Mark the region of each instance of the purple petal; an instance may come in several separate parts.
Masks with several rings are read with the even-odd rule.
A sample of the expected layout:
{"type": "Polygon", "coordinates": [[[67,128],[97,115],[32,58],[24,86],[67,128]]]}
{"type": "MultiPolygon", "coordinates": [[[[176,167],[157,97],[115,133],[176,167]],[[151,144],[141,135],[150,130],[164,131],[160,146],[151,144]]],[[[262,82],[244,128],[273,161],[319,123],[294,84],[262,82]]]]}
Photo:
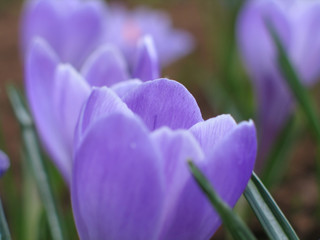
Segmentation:
{"type": "MultiPolygon", "coordinates": [[[[242,123],[228,132],[215,143],[214,150],[210,156],[204,161],[198,161],[197,165],[201,168],[213,185],[215,190],[229,206],[233,207],[241,195],[251,175],[255,159],[256,149],[256,139],[254,126],[252,122],[249,123],[242,123]]],[[[213,209],[208,200],[191,177],[180,196],[180,198],[174,213],[171,214],[176,217],[171,223],[168,233],[163,239],[209,239],[214,233],[220,225],[220,220],[218,215],[213,209]],[[171,238],[166,236],[172,236],[171,238]]]]}
{"type": "Polygon", "coordinates": [[[123,95],[123,100],[133,112],[139,115],[143,120],[149,129],[152,130],[156,129],[162,126],[166,126],[172,129],[187,129],[198,122],[203,121],[200,110],[194,98],[183,85],[175,81],[164,79],[159,79],[157,80],[151,81],[141,84],[124,96],[123,95]]]}
{"type": "Polygon", "coordinates": [[[290,49],[292,34],[290,25],[285,15],[283,10],[276,1],[268,1],[254,0],[248,2],[244,7],[238,18],[237,27],[237,34],[239,47],[246,66],[254,81],[263,81],[256,76],[256,75],[260,76],[271,71],[275,71],[276,69],[275,62],[276,64],[276,50],[266,25],[267,20],[271,22],[287,49],[290,49]]]}
{"type": "MultiPolygon", "coordinates": [[[[164,163],[164,173],[166,180],[166,202],[162,227],[160,239],[199,239],[197,238],[190,238],[189,235],[193,230],[193,226],[189,225],[189,229],[180,226],[188,223],[193,216],[187,217],[186,220],[178,219],[184,222],[177,222],[176,209],[181,204],[180,197],[181,192],[185,190],[185,185],[189,182],[191,175],[187,164],[187,160],[192,160],[196,162],[200,162],[204,160],[204,154],[195,138],[186,130],[173,131],[168,128],[164,127],[152,133],[152,138],[162,152],[162,156],[164,163]],[[171,227],[175,225],[175,228],[171,227]]],[[[204,195],[199,191],[197,192],[193,192],[190,194],[198,194],[199,197],[204,195]]],[[[189,214],[189,209],[186,209],[186,212],[182,215],[189,214]]],[[[194,205],[194,209],[200,206],[194,205]]]]}
{"type": "Polygon", "coordinates": [[[85,63],[81,71],[84,78],[88,81],[91,86],[97,86],[99,87],[104,86],[110,86],[116,83],[124,81],[129,79],[128,69],[125,61],[123,57],[119,51],[115,48],[110,45],[104,45],[95,51],[89,58],[85,63]]]}
{"type": "MultiPolygon", "coordinates": [[[[265,159],[272,146],[276,139],[280,131],[288,119],[293,109],[294,105],[291,93],[289,91],[286,84],[281,76],[274,74],[270,74],[265,76],[263,81],[256,88],[258,100],[258,112],[259,134],[259,159],[265,159]]],[[[258,169],[262,167],[263,162],[259,162],[258,169]]]]}
{"type": "Polygon", "coordinates": [[[88,128],[100,119],[116,112],[120,112],[124,114],[133,115],[133,114],[117,95],[113,91],[106,87],[100,88],[94,88],[89,97],[81,113],[77,127],[75,139],[76,141],[76,146],[80,142],[83,135],[88,128]]]}
{"type": "MultiPolygon", "coordinates": [[[[300,3],[305,5],[298,18],[297,15],[295,19],[292,24],[295,26],[294,39],[294,44],[291,52],[291,56],[297,69],[301,76],[304,83],[310,85],[317,81],[320,73],[319,67],[320,59],[320,31],[317,30],[319,25],[320,19],[320,6],[319,2],[315,1],[305,2],[300,3]]],[[[299,10],[301,6],[297,4],[297,10],[299,10]]],[[[294,11],[293,13],[299,14],[294,11]]]]}
{"type": "Polygon", "coordinates": [[[237,125],[233,118],[229,115],[221,115],[214,118],[209,119],[203,122],[200,122],[190,128],[190,132],[194,135],[200,144],[206,155],[211,154],[213,149],[214,149],[215,144],[220,141],[221,137],[222,138],[237,125]]]}
{"type": "Polygon", "coordinates": [[[78,231],[81,239],[157,239],[164,200],[164,180],[160,173],[163,166],[157,151],[150,138],[147,130],[138,119],[118,114],[113,114],[97,122],[86,135],[81,145],[76,153],[72,186],[72,205],[78,231]]]}
{"type": "Polygon", "coordinates": [[[10,162],[8,157],[5,153],[0,150],[0,177],[3,176],[4,173],[8,170],[10,166],[10,162]]]}
{"type": "Polygon", "coordinates": [[[53,48],[58,54],[63,61],[70,63],[75,67],[80,68],[83,62],[87,57],[97,46],[101,41],[104,25],[105,9],[102,1],[87,1],[71,0],[67,1],[45,0],[32,0],[27,2],[25,9],[23,21],[22,32],[25,49],[27,49],[34,37],[38,36],[44,38],[53,48]]]}
{"type": "Polygon", "coordinates": [[[117,93],[118,96],[122,98],[123,97],[129,93],[131,91],[132,91],[142,83],[142,81],[138,79],[132,79],[122,82],[118,83],[112,86],[111,87],[112,90],[117,93]]]}
{"type": "Polygon", "coordinates": [[[133,77],[141,80],[144,81],[156,79],[160,77],[160,74],[158,58],[156,50],[151,36],[147,35],[141,39],[138,45],[137,60],[136,60],[133,72],[133,77]]]}
{"type": "Polygon", "coordinates": [[[47,151],[64,175],[66,178],[70,174],[65,165],[69,160],[70,156],[63,143],[64,141],[61,135],[61,130],[55,114],[53,99],[54,80],[55,72],[59,60],[50,47],[41,39],[37,39],[33,44],[27,57],[26,66],[26,91],[30,107],[38,133],[47,151]]]}
{"type": "Polygon", "coordinates": [[[71,172],[72,163],[72,159],[73,139],[76,126],[82,107],[85,102],[88,98],[91,91],[90,87],[83,77],[78,73],[69,65],[62,64],[58,66],[56,71],[55,78],[53,93],[53,107],[52,111],[55,111],[57,121],[59,125],[59,131],[62,136],[63,142],[66,149],[70,154],[70,158],[68,162],[68,167],[71,172]]]}

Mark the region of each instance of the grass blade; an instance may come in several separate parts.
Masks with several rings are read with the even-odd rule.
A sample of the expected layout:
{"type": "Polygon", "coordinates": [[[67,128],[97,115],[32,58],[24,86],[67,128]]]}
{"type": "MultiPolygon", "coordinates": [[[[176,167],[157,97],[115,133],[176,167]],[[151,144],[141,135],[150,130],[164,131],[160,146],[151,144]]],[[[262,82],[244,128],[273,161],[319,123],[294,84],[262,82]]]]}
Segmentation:
{"type": "Polygon", "coordinates": [[[26,155],[27,153],[26,159],[28,164],[32,170],[32,173],[36,181],[36,182],[42,202],[46,211],[47,218],[50,228],[51,233],[54,240],[63,240],[65,239],[60,217],[54,197],[51,184],[49,180],[43,159],[41,153],[36,133],[35,132],[32,121],[31,116],[30,116],[22,98],[14,86],[9,86],[7,90],[15,115],[20,124],[22,132],[22,140],[24,144],[26,155]]]}
{"type": "Polygon", "coordinates": [[[5,216],[1,200],[0,201],[0,240],[11,240],[11,237],[9,229],[5,216]]]}
{"type": "Polygon", "coordinates": [[[224,203],[215,192],[210,184],[206,178],[201,172],[195,165],[192,161],[189,161],[189,166],[194,178],[200,187],[207,196],[211,203],[214,207],[221,218],[225,226],[228,230],[232,237],[237,240],[252,240],[256,239],[252,233],[239,217],[233,212],[231,208],[224,203]]]}
{"type": "Polygon", "coordinates": [[[262,225],[270,239],[282,239],[297,240],[299,239],[294,230],[272,197],[255,173],[253,173],[251,179],[248,184],[247,188],[245,190],[244,195],[252,209],[262,225]]]}

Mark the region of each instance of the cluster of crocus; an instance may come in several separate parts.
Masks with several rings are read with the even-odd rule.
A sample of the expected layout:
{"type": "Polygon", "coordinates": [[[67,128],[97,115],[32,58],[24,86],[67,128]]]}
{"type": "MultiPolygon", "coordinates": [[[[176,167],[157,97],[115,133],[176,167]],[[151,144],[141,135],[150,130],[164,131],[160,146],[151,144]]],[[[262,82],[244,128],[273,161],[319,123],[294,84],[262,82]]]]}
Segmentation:
{"type": "Polygon", "coordinates": [[[187,167],[187,160],[193,160],[203,171],[224,201],[233,207],[245,188],[253,170],[257,146],[255,128],[251,121],[237,124],[230,115],[224,115],[204,121],[196,101],[186,88],[177,82],[167,79],[159,79],[159,61],[163,64],[174,59],[175,45],[181,45],[177,52],[181,55],[183,46],[190,46],[190,42],[183,45],[184,39],[189,39],[187,35],[171,30],[166,16],[158,12],[149,12],[144,9],[138,10],[126,18],[126,10],[118,8],[107,18],[102,17],[101,2],[70,0],[65,1],[37,0],[29,3],[24,26],[24,41],[26,48],[26,92],[39,135],[45,147],[70,186],[73,210],[80,239],[209,239],[220,225],[219,217],[195,183],[187,167]],[[93,33],[97,33],[107,25],[113,26],[112,20],[117,27],[91,38],[85,32],[87,28],[93,33]],[[104,42],[106,35],[110,37],[117,30],[124,36],[104,42]],[[138,44],[136,35],[141,30],[151,34],[140,39],[138,44]],[[91,23],[83,29],[79,23],[91,23]],[[156,38],[153,45],[152,36],[168,35],[156,38]],[[59,29],[61,34],[54,35],[55,28],[59,29]],[[101,24],[91,19],[104,19],[101,24]],[[150,18],[150,28],[144,18],[150,18]],[[136,51],[136,57],[132,59],[132,51],[136,51]],[[44,18],[43,22],[33,22],[44,18]],[[156,30],[155,21],[160,29],[156,30]],[[64,41],[71,45],[65,46],[64,41]]]}
{"type": "Polygon", "coordinates": [[[320,19],[320,1],[306,1],[292,0],[288,1],[268,0],[252,0],[247,3],[240,14],[238,21],[237,31],[238,41],[242,56],[255,87],[258,101],[258,105],[260,132],[260,156],[264,158],[281,129],[292,112],[293,106],[292,96],[285,81],[280,72],[276,57],[277,57],[276,49],[267,27],[266,22],[268,21],[272,24],[283,43],[287,51],[289,56],[305,85],[310,86],[316,81],[320,70],[320,31],[316,29],[320,19]]]}

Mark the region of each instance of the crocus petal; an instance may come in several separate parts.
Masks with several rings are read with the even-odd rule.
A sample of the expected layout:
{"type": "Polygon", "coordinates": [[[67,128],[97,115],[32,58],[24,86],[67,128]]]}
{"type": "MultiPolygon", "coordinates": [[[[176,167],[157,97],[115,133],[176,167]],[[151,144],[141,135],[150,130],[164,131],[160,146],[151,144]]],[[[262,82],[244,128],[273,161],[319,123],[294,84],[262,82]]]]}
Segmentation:
{"type": "Polygon", "coordinates": [[[144,81],[156,79],[160,77],[160,73],[157,53],[152,38],[149,34],[141,39],[138,45],[137,59],[135,63],[135,66],[133,72],[133,77],[141,80],[144,81]]]}
{"type": "Polygon", "coordinates": [[[132,91],[142,83],[143,82],[139,79],[131,79],[129,80],[115,84],[112,86],[111,87],[112,90],[117,93],[118,96],[122,98],[126,95],[131,91],[132,91]]]}
{"type": "Polygon", "coordinates": [[[290,49],[292,34],[290,24],[284,14],[284,10],[279,5],[276,1],[252,0],[247,3],[240,14],[237,23],[237,34],[240,50],[247,66],[249,73],[254,77],[253,81],[263,81],[255,75],[257,74],[261,75],[270,71],[275,71],[276,55],[276,50],[269,32],[266,25],[267,21],[271,23],[277,32],[284,45],[288,49],[290,49]]]}
{"type": "Polygon", "coordinates": [[[83,77],[73,69],[70,65],[66,64],[62,64],[58,66],[55,75],[53,94],[53,111],[55,111],[57,121],[59,125],[59,131],[62,136],[60,137],[65,141],[63,141],[65,149],[69,152],[70,157],[68,162],[62,162],[61,165],[65,164],[71,174],[72,161],[72,157],[73,139],[74,133],[79,115],[82,107],[85,102],[89,96],[91,91],[90,87],[83,77]]]}
{"type": "Polygon", "coordinates": [[[157,150],[150,139],[148,131],[138,119],[119,114],[113,114],[99,121],[88,131],[76,153],[72,186],[72,204],[77,227],[81,239],[111,239],[157,239],[158,232],[164,199],[164,180],[160,172],[163,167],[157,150]]]}
{"type": "MultiPolygon", "coordinates": [[[[100,88],[94,88],[91,93],[81,113],[77,127],[76,132],[76,138],[75,136],[76,141],[80,141],[85,131],[93,124],[100,119],[116,112],[120,112],[124,114],[133,115],[131,111],[121,99],[110,89],[106,87],[100,88]]],[[[76,145],[79,143],[75,143],[76,145]]]]}
{"type": "MultiPolygon", "coordinates": [[[[229,206],[233,207],[236,203],[245,189],[253,171],[256,157],[257,149],[256,131],[253,122],[242,122],[230,132],[216,145],[212,155],[208,157],[207,162],[201,162],[204,163],[201,167],[206,174],[213,186],[215,190],[220,196],[229,206]]],[[[211,216],[207,226],[208,230],[210,228],[210,224],[218,226],[220,221],[217,214],[211,216]]],[[[216,229],[213,229],[211,233],[212,235],[216,229]]]]}
{"type": "Polygon", "coordinates": [[[60,45],[61,43],[59,38],[62,36],[62,30],[60,26],[59,12],[55,5],[55,1],[49,1],[31,0],[26,2],[25,9],[23,13],[22,24],[22,43],[25,53],[32,43],[34,37],[40,37],[45,39],[56,51],[60,51],[60,45]]]}
{"type": "Polygon", "coordinates": [[[141,84],[124,96],[123,100],[133,112],[139,115],[143,120],[149,129],[152,130],[156,129],[162,126],[167,126],[172,129],[187,129],[198,122],[203,121],[200,110],[194,98],[183,85],[175,81],[164,79],[160,79],[151,81],[141,84]]]}
{"type": "Polygon", "coordinates": [[[83,68],[81,72],[84,77],[89,83],[92,86],[98,86],[96,87],[105,86],[110,86],[116,83],[124,81],[129,79],[128,70],[124,59],[120,52],[115,48],[110,45],[103,45],[93,53],[85,63],[83,68]]]}
{"type": "MultiPolygon", "coordinates": [[[[319,68],[320,56],[320,31],[315,31],[318,27],[320,20],[320,6],[319,1],[307,1],[300,4],[304,5],[304,10],[299,11],[303,11],[293,22],[293,26],[295,26],[294,39],[294,44],[291,52],[291,56],[296,67],[302,79],[303,83],[310,85],[314,83],[318,78],[320,72],[319,68]]],[[[302,6],[297,4],[297,8],[302,6]]],[[[294,10],[292,14],[297,13],[294,10]]]]}
{"type": "Polygon", "coordinates": [[[50,47],[41,39],[37,39],[33,44],[28,55],[26,66],[26,91],[31,110],[38,133],[47,151],[64,175],[66,177],[69,175],[64,164],[68,162],[70,157],[69,153],[65,149],[63,138],[62,139],[60,126],[56,118],[53,101],[54,77],[56,68],[58,64],[58,59],[50,47]]]}
{"type": "MultiPolygon", "coordinates": [[[[177,205],[181,204],[180,197],[181,192],[185,190],[185,185],[190,181],[191,175],[187,163],[188,160],[192,160],[195,162],[200,162],[204,160],[204,154],[199,144],[190,132],[186,130],[181,130],[173,131],[165,127],[163,127],[152,133],[152,140],[156,143],[162,154],[164,165],[164,174],[166,181],[166,200],[165,211],[163,211],[164,216],[161,229],[161,235],[159,239],[199,239],[197,238],[192,238],[188,237],[189,233],[186,228],[181,228],[177,222],[176,211],[177,205]],[[178,227],[172,230],[172,225],[176,226],[178,227]]],[[[196,193],[203,197],[203,194],[199,191],[196,193]]],[[[189,214],[189,209],[187,209],[185,214],[189,214]]],[[[190,227],[189,231],[193,231],[193,227],[190,227]]],[[[195,192],[191,193],[195,195],[195,192]]],[[[199,206],[195,206],[196,209],[199,206]]]]}
{"type": "Polygon", "coordinates": [[[101,38],[103,34],[105,11],[103,1],[90,1],[70,0],[66,1],[44,0],[30,0],[32,1],[27,1],[24,13],[22,30],[23,40],[23,44],[27,50],[34,37],[38,36],[44,38],[53,48],[57,53],[61,60],[70,63],[77,68],[80,68],[83,62],[87,57],[97,46],[101,42],[101,38]]]}
{"type": "Polygon", "coordinates": [[[200,144],[206,155],[211,154],[213,149],[214,149],[215,144],[237,125],[234,119],[229,115],[221,115],[214,118],[209,119],[203,122],[200,122],[196,124],[190,128],[190,132],[194,135],[200,144]]]}
{"type": "MultiPolygon", "coordinates": [[[[290,116],[292,112],[294,105],[293,101],[292,96],[287,86],[282,77],[275,73],[264,76],[264,80],[257,86],[258,109],[259,137],[259,159],[265,159],[272,146],[276,139],[280,131],[290,116]]],[[[259,162],[257,166],[259,170],[264,162],[259,162]]]]}
{"type": "Polygon", "coordinates": [[[10,162],[8,157],[5,153],[0,150],[0,177],[4,175],[3,174],[7,171],[10,166],[10,162]]]}

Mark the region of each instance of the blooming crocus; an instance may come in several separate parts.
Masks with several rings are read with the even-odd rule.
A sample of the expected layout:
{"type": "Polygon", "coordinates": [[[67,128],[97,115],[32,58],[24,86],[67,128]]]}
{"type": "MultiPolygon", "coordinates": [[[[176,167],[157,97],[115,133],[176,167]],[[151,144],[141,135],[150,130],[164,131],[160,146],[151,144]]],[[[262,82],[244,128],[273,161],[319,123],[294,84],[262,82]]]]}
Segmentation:
{"type": "MultiPolygon", "coordinates": [[[[74,131],[80,110],[90,93],[92,86],[111,86],[115,84],[129,79],[130,75],[126,62],[116,48],[109,45],[104,45],[99,48],[89,56],[79,74],[71,65],[61,63],[59,57],[47,43],[42,39],[38,38],[34,42],[27,57],[25,69],[26,73],[26,90],[29,103],[38,133],[47,151],[67,181],[69,182],[71,174],[72,163],[73,139],[74,131]]],[[[146,37],[141,42],[138,49],[139,54],[133,71],[133,75],[143,81],[158,78],[159,71],[158,70],[157,57],[150,38],[146,37]]]]}
{"type": "Polygon", "coordinates": [[[39,37],[43,38],[51,45],[62,61],[67,62],[74,66],[75,68],[80,69],[88,56],[102,44],[110,43],[118,47],[125,56],[130,64],[134,64],[136,56],[136,47],[140,39],[146,35],[150,35],[155,41],[156,51],[160,53],[160,61],[162,65],[166,65],[189,53],[193,48],[193,40],[191,36],[184,31],[173,29],[169,16],[162,12],[148,9],[140,8],[134,11],[128,11],[123,8],[113,7],[108,8],[102,0],[67,0],[63,1],[51,0],[28,0],[24,9],[22,21],[22,43],[25,53],[35,37],[39,37]]]}
{"type": "Polygon", "coordinates": [[[278,134],[292,112],[293,108],[293,101],[291,93],[279,69],[277,62],[277,51],[266,25],[267,20],[272,24],[280,38],[304,85],[309,86],[313,84],[317,79],[320,69],[320,31],[317,26],[320,20],[320,1],[276,0],[252,0],[247,3],[242,10],[238,19],[237,28],[237,32],[239,47],[246,67],[254,84],[258,101],[258,114],[260,130],[260,153],[263,159],[266,155],[278,134]]]}
{"type": "Polygon", "coordinates": [[[5,153],[0,150],[0,177],[7,171],[10,166],[10,162],[8,157],[5,153]]]}
{"type": "Polygon", "coordinates": [[[164,11],[156,10],[152,10],[146,7],[139,7],[133,10],[129,10],[121,5],[110,5],[107,18],[106,36],[106,40],[111,42],[117,46],[122,50],[129,61],[134,55],[134,49],[137,42],[141,36],[148,34],[152,36],[155,42],[156,49],[159,55],[159,59],[162,66],[167,65],[181,57],[190,53],[194,46],[194,41],[191,35],[185,31],[173,29],[170,17],[164,11]]]}
{"type": "Polygon", "coordinates": [[[73,211],[80,239],[164,239],[187,240],[200,239],[210,239],[220,224],[220,219],[188,171],[187,160],[193,160],[206,175],[217,192],[228,205],[233,207],[241,195],[251,175],[255,160],[257,144],[254,124],[250,121],[237,124],[230,115],[223,115],[204,121],[195,99],[182,85],[175,81],[163,79],[137,84],[124,94],[115,95],[116,90],[105,88],[94,88],[81,113],[76,132],[76,148],[71,190],[73,211]]]}
{"type": "Polygon", "coordinates": [[[22,19],[22,44],[25,52],[27,52],[30,45],[35,37],[42,37],[51,45],[62,61],[67,62],[79,69],[90,53],[98,47],[102,42],[102,38],[104,34],[106,11],[105,6],[102,1],[96,0],[83,1],[81,0],[68,0],[64,1],[50,0],[29,0],[26,3],[22,19]]]}

